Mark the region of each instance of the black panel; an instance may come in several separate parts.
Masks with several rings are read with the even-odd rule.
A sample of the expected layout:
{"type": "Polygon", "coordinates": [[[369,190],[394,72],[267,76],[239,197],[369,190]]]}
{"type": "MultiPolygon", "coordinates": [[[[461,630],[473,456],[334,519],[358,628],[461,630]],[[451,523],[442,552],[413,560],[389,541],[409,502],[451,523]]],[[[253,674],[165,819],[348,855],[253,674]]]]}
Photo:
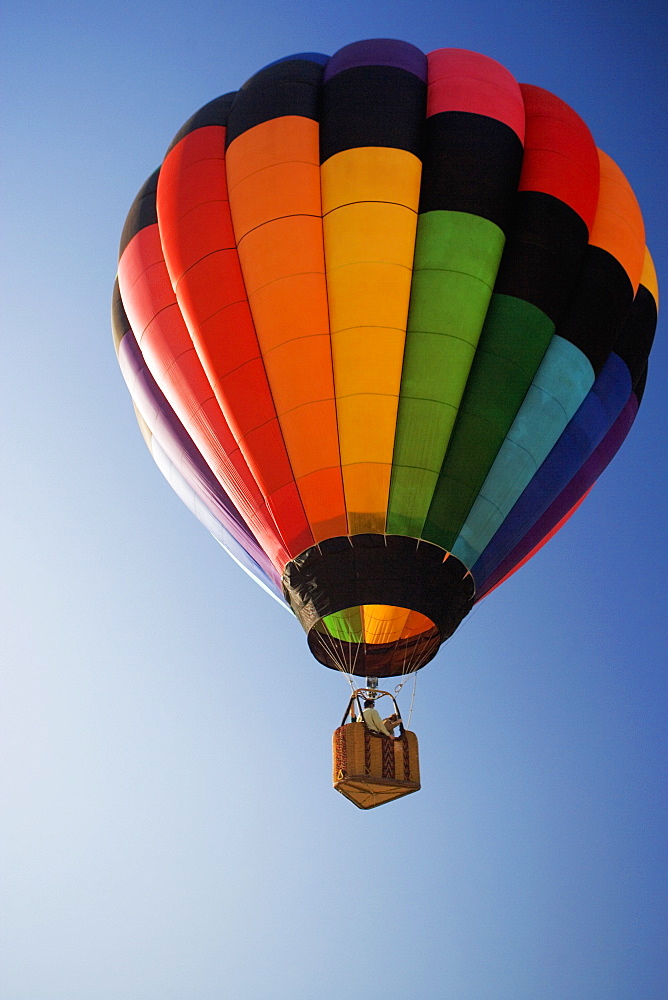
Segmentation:
{"type": "Polygon", "coordinates": [[[419,213],[437,210],[461,211],[480,216],[493,222],[506,232],[508,227],[521,172],[523,149],[520,139],[510,127],[495,119],[471,113],[448,111],[429,117],[426,122],[426,141],[419,213]]]}
{"type": "Polygon", "coordinates": [[[405,608],[422,613],[435,624],[442,642],[451,635],[472,607],[474,595],[473,579],[463,564],[452,555],[444,563],[445,551],[438,546],[403,536],[363,534],[329,539],[307,550],[287,565],[283,577],[283,586],[286,598],[307,633],[325,616],[362,604],[382,604],[405,608]]]}
{"type": "Polygon", "coordinates": [[[131,239],[144,228],[157,223],[156,190],[160,167],[147,180],[138,193],[129,211],[122,231],[119,250],[119,259],[131,239]]]}
{"type": "Polygon", "coordinates": [[[621,264],[609,253],[601,248],[589,245],[586,249],[581,270],[572,299],[556,331],[558,335],[568,340],[579,348],[589,359],[596,374],[600,372],[622,328],[633,302],[633,289],[629,278],[621,264]]]}
{"type": "Polygon", "coordinates": [[[321,163],[340,151],[360,147],[386,147],[403,149],[421,158],[423,153],[426,106],[426,84],[412,73],[393,66],[361,66],[342,71],[326,82],[323,88],[323,98],[320,139],[321,163]]]}
{"type": "Polygon", "coordinates": [[[507,241],[494,287],[495,292],[518,297],[536,306],[556,324],[573,289],[576,278],[588,241],[588,231],[585,223],[575,211],[563,202],[549,194],[523,191],[517,193],[507,241]]]}
{"type": "Polygon", "coordinates": [[[113,340],[116,352],[118,353],[120,343],[126,333],[132,329],[128,319],[121,299],[118,278],[116,278],[113,289],[112,300],[111,319],[113,340]]]}
{"type": "Polygon", "coordinates": [[[168,153],[182,138],[200,128],[210,126],[227,126],[230,111],[236,96],[236,92],[232,92],[213,100],[200,109],[186,122],[173,139],[167,151],[168,153]]]}
{"type": "Polygon", "coordinates": [[[648,369],[646,364],[637,381],[634,387],[634,392],[638,400],[638,406],[641,402],[645,391],[648,369]]]}
{"type": "Polygon", "coordinates": [[[640,286],[623,329],[614,344],[613,351],[625,361],[629,369],[634,387],[646,369],[647,361],[653,342],[657,323],[657,312],[656,303],[653,296],[644,286],[640,286]]]}
{"type": "Polygon", "coordinates": [[[320,89],[323,73],[323,66],[306,60],[287,60],[268,66],[247,81],[239,91],[230,111],[226,141],[226,148],[238,136],[257,125],[276,118],[289,115],[309,118],[318,122],[320,115],[320,89]]]}
{"type": "Polygon", "coordinates": [[[418,636],[392,643],[378,644],[359,644],[333,638],[314,628],[308,633],[307,641],[312,654],[320,663],[333,669],[341,669],[341,664],[345,664],[348,672],[360,677],[392,677],[416,671],[428,663],[437,654],[442,641],[440,631],[436,627],[418,636]]]}

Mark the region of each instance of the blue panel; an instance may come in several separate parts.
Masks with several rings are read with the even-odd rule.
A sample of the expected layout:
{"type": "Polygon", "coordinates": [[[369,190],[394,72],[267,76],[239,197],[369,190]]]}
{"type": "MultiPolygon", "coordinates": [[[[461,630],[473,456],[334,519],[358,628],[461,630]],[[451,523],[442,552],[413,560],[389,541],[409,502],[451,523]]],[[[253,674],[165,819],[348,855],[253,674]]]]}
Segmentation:
{"type": "Polygon", "coordinates": [[[470,569],[494,535],[561,435],[594,383],[594,371],[587,357],[569,341],[554,335],[519,411],[451,551],[470,569]]]}
{"type": "Polygon", "coordinates": [[[573,478],[609,431],[629,399],[632,389],[631,375],[625,363],[617,354],[611,353],[590,391],[563,434],[494,537],[472,569],[475,581],[482,583],[519,542],[573,478]]]}

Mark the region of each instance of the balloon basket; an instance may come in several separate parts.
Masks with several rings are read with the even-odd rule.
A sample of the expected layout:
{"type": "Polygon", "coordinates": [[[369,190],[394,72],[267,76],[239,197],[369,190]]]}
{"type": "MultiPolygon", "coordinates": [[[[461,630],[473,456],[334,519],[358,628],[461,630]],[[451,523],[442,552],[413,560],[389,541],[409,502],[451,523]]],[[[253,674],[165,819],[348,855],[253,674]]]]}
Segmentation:
{"type": "Polygon", "coordinates": [[[405,731],[398,738],[391,738],[371,732],[363,722],[351,722],[337,728],[333,735],[333,787],[361,809],[370,809],[419,790],[420,784],[418,746],[417,737],[413,732],[405,731]]]}

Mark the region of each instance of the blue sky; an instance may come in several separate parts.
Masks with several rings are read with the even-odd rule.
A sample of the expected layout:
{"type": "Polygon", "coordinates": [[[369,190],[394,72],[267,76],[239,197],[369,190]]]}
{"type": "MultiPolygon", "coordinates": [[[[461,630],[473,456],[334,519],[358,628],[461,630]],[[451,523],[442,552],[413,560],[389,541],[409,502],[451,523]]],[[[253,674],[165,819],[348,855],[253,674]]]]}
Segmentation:
{"type": "Polygon", "coordinates": [[[419,679],[412,725],[421,740],[423,791],[366,815],[330,789],[330,735],[345,708],[347,684],[312,661],[299,625],[238,570],[168,489],[141,440],[110,341],[109,308],[120,230],[134,195],[191,112],[273,60],[296,51],[332,52],[357,38],[397,36],[428,50],[443,46],[469,47],[498,59],[520,80],[547,87],[572,104],[629,178],[640,200],[660,281],[668,272],[666,200],[666,15],[662,4],[519,2],[314,4],[146,3],[27,3],[4,13],[3,305],[5,350],[2,371],[3,442],[0,763],[1,979],[6,1000],[330,999],[356,989],[372,1000],[393,996],[437,1000],[663,1000],[667,987],[665,598],[668,357],[665,322],[660,319],[643,406],[628,440],[587,501],[560,535],[506,585],[483,602],[419,679]]]}

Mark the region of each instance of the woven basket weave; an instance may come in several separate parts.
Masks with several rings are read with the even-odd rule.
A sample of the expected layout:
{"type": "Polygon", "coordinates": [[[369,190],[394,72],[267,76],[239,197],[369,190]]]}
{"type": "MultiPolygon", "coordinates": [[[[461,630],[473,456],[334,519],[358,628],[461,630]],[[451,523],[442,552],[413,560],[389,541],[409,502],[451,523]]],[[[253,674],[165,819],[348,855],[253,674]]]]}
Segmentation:
{"type": "Polygon", "coordinates": [[[395,739],[372,733],[363,722],[353,722],[339,727],[333,734],[333,786],[361,809],[369,809],[418,790],[420,786],[418,745],[415,733],[405,731],[401,737],[395,739]]]}

